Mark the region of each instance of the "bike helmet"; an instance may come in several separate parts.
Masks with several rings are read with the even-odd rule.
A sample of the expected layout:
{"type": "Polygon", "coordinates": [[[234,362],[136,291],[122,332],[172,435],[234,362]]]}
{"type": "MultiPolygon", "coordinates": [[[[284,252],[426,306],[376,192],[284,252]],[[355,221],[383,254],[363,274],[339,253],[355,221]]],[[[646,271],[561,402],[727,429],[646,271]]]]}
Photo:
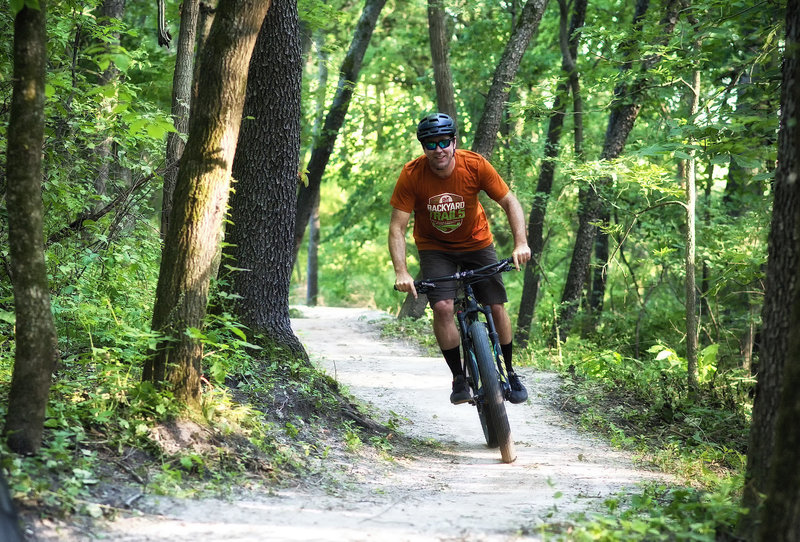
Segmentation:
{"type": "Polygon", "coordinates": [[[425,116],[419,123],[417,129],[417,139],[420,141],[433,137],[444,135],[456,136],[457,128],[455,121],[449,115],[442,113],[435,113],[425,116]]]}

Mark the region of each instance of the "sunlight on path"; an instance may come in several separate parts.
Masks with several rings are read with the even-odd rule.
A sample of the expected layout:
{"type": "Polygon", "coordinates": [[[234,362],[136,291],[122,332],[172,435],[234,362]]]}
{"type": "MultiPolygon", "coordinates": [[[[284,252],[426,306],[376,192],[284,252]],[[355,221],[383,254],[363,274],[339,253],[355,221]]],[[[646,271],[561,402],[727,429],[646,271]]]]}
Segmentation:
{"type": "Polygon", "coordinates": [[[392,419],[404,434],[431,444],[420,448],[417,456],[365,462],[355,456],[351,465],[332,458],[326,466],[342,480],[336,487],[318,487],[311,484],[267,493],[243,489],[230,499],[172,499],[147,496],[148,513],[117,519],[104,539],[119,542],[390,541],[394,542],[441,541],[478,542],[540,540],[539,525],[568,521],[570,513],[599,509],[605,499],[629,490],[642,480],[658,480],[662,476],[637,466],[624,454],[609,447],[604,441],[578,431],[550,405],[559,384],[557,375],[521,370],[531,399],[524,405],[506,405],[518,456],[513,464],[502,464],[498,450],[486,448],[476,411],[471,405],[450,405],[450,373],[442,359],[423,356],[415,347],[381,339],[375,321],[388,315],[364,309],[301,308],[304,317],[291,322],[313,361],[344,385],[351,394],[372,407],[383,424],[392,419]]]}

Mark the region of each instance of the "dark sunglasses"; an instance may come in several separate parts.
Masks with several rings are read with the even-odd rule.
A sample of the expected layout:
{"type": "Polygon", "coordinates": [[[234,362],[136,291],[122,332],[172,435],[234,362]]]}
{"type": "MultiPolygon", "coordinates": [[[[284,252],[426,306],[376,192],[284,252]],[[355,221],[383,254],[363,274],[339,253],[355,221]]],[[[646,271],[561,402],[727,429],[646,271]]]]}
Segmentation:
{"type": "Polygon", "coordinates": [[[436,149],[438,145],[438,147],[442,149],[448,148],[453,140],[453,138],[436,142],[427,141],[422,143],[423,147],[427,150],[431,151],[436,149]]]}

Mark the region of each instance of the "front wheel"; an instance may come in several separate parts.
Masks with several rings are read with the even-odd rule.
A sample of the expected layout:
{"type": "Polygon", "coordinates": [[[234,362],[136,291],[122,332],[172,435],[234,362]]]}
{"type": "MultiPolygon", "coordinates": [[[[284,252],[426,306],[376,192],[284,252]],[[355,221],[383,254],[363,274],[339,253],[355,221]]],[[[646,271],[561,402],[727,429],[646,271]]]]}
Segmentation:
{"type": "Polygon", "coordinates": [[[503,462],[510,463],[516,459],[515,452],[497,371],[485,324],[479,320],[471,324],[469,330],[471,340],[474,351],[480,378],[480,387],[483,397],[483,404],[479,405],[479,409],[485,409],[485,416],[481,416],[482,424],[485,424],[484,433],[487,438],[487,442],[491,447],[495,443],[490,441],[490,435],[496,441],[496,445],[499,446],[503,462]]]}

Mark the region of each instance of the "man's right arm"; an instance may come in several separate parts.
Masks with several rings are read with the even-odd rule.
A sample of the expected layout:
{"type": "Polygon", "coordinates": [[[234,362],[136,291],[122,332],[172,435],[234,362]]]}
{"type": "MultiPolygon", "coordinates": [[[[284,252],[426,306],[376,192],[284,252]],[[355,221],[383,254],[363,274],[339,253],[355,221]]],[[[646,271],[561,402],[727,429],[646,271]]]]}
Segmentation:
{"type": "Polygon", "coordinates": [[[390,223],[388,244],[391,257],[396,276],[396,280],[395,285],[396,289],[402,292],[410,292],[417,299],[417,294],[414,284],[413,278],[408,272],[406,260],[406,243],[405,236],[411,214],[393,207],[390,223]]]}

